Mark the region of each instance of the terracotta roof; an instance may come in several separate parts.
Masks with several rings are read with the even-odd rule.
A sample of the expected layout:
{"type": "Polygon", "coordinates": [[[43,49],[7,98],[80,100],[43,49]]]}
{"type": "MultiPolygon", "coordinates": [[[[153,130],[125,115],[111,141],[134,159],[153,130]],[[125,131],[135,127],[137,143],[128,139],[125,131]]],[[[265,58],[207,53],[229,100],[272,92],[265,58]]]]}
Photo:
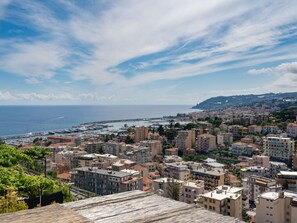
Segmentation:
{"type": "Polygon", "coordinates": [[[61,179],[71,179],[71,173],[65,173],[67,172],[59,174],[56,176],[61,179]]]}
{"type": "Polygon", "coordinates": [[[148,178],[143,178],[143,184],[146,184],[144,185],[152,183],[154,181],[148,178]]]}

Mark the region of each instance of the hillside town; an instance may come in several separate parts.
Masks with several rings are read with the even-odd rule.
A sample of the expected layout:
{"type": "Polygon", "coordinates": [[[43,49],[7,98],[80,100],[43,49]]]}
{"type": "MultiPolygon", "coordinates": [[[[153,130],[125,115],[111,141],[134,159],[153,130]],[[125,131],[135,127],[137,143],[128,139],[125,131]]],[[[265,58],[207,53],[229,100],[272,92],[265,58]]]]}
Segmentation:
{"type": "MultiPolygon", "coordinates": [[[[65,183],[69,186],[74,200],[95,196],[102,196],[136,190],[154,193],[160,196],[198,206],[221,215],[229,216],[249,222],[292,222],[297,212],[297,155],[296,151],[297,127],[297,107],[289,107],[282,110],[275,111],[270,108],[253,108],[247,109],[237,108],[215,111],[197,112],[170,117],[168,124],[156,126],[126,126],[117,132],[100,134],[58,135],[51,135],[44,138],[35,138],[32,143],[25,145],[17,145],[18,150],[25,151],[33,147],[47,148],[48,154],[45,160],[41,160],[39,170],[42,174],[44,164],[48,177],[65,183]]],[[[32,171],[38,174],[38,168],[32,171]]]]}

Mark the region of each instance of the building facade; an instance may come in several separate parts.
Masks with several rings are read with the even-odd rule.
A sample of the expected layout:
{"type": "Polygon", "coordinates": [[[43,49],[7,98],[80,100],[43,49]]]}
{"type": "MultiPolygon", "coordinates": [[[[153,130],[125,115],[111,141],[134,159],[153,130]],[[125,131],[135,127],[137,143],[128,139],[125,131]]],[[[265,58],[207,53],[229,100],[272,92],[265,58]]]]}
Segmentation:
{"type": "Polygon", "coordinates": [[[276,161],[284,162],[288,164],[289,165],[291,165],[293,158],[295,154],[295,142],[289,138],[279,137],[266,137],[268,138],[264,138],[263,145],[265,152],[270,158],[271,160],[276,161]]]}
{"type": "Polygon", "coordinates": [[[137,143],[141,141],[149,139],[148,138],[148,128],[144,126],[138,126],[140,127],[136,127],[135,134],[135,142],[137,143]]]}
{"type": "Polygon", "coordinates": [[[205,152],[207,153],[211,151],[212,150],[217,148],[216,143],[216,137],[214,135],[208,134],[202,134],[197,136],[196,145],[196,150],[200,152],[205,152]]]}
{"type": "Polygon", "coordinates": [[[176,139],[176,146],[179,150],[183,150],[188,148],[192,148],[194,146],[195,140],[195,131],[191,130],[182,130],[180,131],[179,131],[177,136],[176,139]]]}
{"type": "Polygon", "coordinates": [[[224,215],[233,216],[231,217],[241,218],[242,216],[242,188],[234,187],[224,185],[219,187],[218,187],[214,190],[204,194],[200,196],[200,201],[205,209],[224,215]]]}
{"type": "Polygon", "coordinates": [[[256,223],[264,223],[268,222],[279,223],[293,223],[297,222],[297,194],[290,192],[267,192],[260,195],[257,203],[256,210],[256,223]]]}
{"type": "Polygon", "coordinates": [[[105,170],[94,168],[81,167],[83,168],[77,168],[72,175],[72,179],[75,186],[85,190],[87,190],[100,195],[105,195],[135,190],[142,190],[143,184],[143,178],[138,175],[140,174],[134,174],[130,172],[115,171],[105,170]]]}

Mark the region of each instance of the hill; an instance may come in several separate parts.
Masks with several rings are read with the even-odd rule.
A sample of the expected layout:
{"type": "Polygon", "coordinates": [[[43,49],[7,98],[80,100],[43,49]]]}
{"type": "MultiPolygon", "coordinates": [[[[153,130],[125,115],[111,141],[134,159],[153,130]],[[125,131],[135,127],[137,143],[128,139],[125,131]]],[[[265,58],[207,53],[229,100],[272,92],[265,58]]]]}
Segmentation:
{"type": "Polygon", "coordinates": [[[251,94],[249,95],[244,95],[224,96],[212,97],[200,103],[193,107],[194,109],[209,110],[217,110],[234,107],[249,106],[255,105],[257,103],[265,102],[265,104],[270,104],[272,105],[277,102],[297,102],[297,92],[292,92],[288,93],[270,93],[258,95],[251,94]]]}

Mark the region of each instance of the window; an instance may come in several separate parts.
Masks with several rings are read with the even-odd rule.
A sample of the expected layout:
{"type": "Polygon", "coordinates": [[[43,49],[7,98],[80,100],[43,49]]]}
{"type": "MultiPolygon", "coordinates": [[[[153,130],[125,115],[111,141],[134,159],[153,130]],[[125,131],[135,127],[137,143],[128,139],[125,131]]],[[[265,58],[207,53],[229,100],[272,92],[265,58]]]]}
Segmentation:
{"type": "Polygon", "coordinates": [[[207,205],[205,205],[204,206],[207,210],[207,205]]]}

